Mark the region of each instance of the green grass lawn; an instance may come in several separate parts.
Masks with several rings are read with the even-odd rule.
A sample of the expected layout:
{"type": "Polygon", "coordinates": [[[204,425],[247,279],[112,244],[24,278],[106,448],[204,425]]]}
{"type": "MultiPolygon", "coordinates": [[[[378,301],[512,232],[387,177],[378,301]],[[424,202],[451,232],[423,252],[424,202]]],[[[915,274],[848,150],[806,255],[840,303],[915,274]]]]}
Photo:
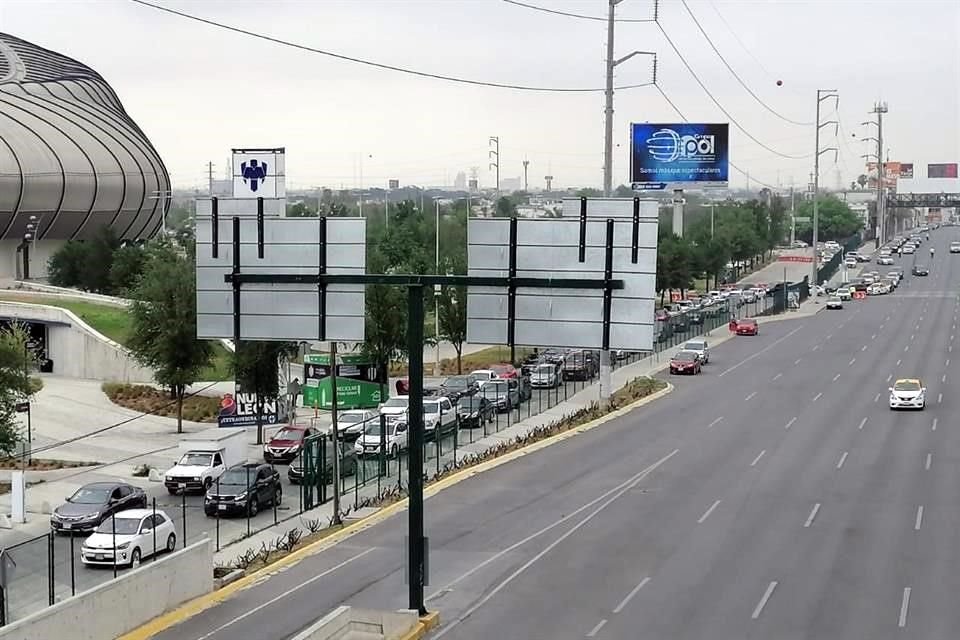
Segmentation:
{"type": "MultiPolygon", "coordinates": [[[[77,300],[39,296],[14,295],[0,296],[0,300],[61,307],[74,313],[94,329],[109,338],[121,344],[126,345],[131,329],[131,319],[126,309],[118,307],[77,300]]],[[[202,372],[199,381],[208,381],[227,380],[232,378],[229,353],[219,342],[214,342],[214,356],[209,367],[202,372]]]]}

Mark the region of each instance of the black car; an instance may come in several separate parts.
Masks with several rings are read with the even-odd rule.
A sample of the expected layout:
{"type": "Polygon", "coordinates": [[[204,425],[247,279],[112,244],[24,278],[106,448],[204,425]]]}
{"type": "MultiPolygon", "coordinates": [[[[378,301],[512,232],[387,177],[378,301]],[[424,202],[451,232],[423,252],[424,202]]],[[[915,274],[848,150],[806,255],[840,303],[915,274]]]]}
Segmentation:
{"type": "Polygon", "coordinates": [[[929,276],[929,270],[927,267],[919,265],[914,265],[911,271],[912,275],[919,276],[929,276]]]}
{"type": "Polygon", "coordinates": [[[457,402],[461,397],[474,395],[479,388],[479,384],[475,377],[471,375],[458,375],[446,378],[441,385],[445,395],[453,402],[457,402]]]}
{"type": "Polygon", "coordinates": [[[564,381],[575,380],[591,380],[596,374],[597,364],[593,357],[592,352],[586,351],[575,351],[566,355],[562,367],[562,377],[564,381]]]}
{"type": "MultiPolygon", "coordinates": [[[[357,474],[358,462],[354,446],[344,441],[341,445],[340,478],[357,474]]],[[[301,452],[289,465],[287,473],[289,481],[293,484],[300,484],[303,480],[304,475],[303,456],[301,452]]],[[[332,442],[327,441],[324,448],[326,463],[320,471],[321,481],[327,485],[333,477],[333,471],[332,442]]]]}
{"type": "Polygon", "coordinates": [[[469,396],[461,399],[457,406],[458,418],[460,427],[469,429],[481,427],[486,422],[491,422],[495,419],[496,409],[495,404],[485,397],[479,395],[469,396]]]}
{"type": "Polygon", "coordinates": [[[95,482],[83,486],[53,511],[50,521],[51,527],[54,531],[91,533],[105,520],[115,513],[129,509],[146,508],[147,498],[143,489],[126,483],[116,482],[95,482]]]}
{"type": "Polygon", "coordinates": [[[204,501],[204,510],[207,516],[245,514],[255,516],[262,506],[278,506],[282,498],[282,490],[279,473],[269,464],[259,463],[245,463],[229,468],[206,494],[204,501]]]}

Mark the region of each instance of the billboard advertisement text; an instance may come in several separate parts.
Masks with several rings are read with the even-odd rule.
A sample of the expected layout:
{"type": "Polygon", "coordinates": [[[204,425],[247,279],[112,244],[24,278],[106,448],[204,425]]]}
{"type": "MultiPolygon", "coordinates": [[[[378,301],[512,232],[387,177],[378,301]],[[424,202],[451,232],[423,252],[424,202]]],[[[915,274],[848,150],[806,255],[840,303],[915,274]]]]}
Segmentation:
{"type": "Polygon", "coordinates": [[[943,164],[928,164],[927,177],[930,178],[958,178],[958,163],[945,163],[943,164]]]}
{"type": "Polygon", "coordinates": [[[631,128],[631,182],[635,190],[660,190],[693,186],[726,186],[728,182],[729,141],[728,136],[728,123],[672,123],[666,124],[632,123],[631,128]]]}

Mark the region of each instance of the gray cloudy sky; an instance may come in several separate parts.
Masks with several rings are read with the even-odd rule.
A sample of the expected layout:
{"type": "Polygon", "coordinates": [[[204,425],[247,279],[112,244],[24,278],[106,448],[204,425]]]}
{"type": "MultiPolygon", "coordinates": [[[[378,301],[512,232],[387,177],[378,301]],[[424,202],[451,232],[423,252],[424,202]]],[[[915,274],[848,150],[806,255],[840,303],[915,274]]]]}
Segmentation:
{"type": "MultiPolygon", "coordinates": [[[[364,185],[384,185],[389,177],[406,184],[451,185],[457,171],[478,167],[481,186],[494,182],[487,166],[487,139],[493,134],[501,138],[501,177],[520,177],[524,157],[530,160],[531,187],[550,171],[560,185],[600,186],[602,161],[603,93],[532,93],[448,83],[348,63],[226,31],[123,0],[82,1],[4,0],[0,5],[0,29],[77,59],[101,72],[164,157],[176,187],[204,185],[206,161],[213,161],[220,177],[231,146],[286,146],[288,186],[358,186],[361,156],[364,185]]],[[[821,179],[833,187],[839,168],[846,184],[864,170],[860,154],[876,150],[857,138],[875,134],[860,125],[878,98],[889,102],[884,135],[893,160],[920,164],[960,161],[960,3],[955,0],[818,0],[796,1],[688,0],[688,5],[730,65],[762,100],[791,120],[812,122],[816,88],[839,89],[842,130],[839,162],[825,154],[821,179]]],[[[155,0],[165,6],[252,31],[351,56],[436,73],[486,81],[556,87],[602,87],[606,24],[533,11],[497,0],[259,0],[155,0]]],[[[757,103],[723,66],[678,0],[660,1],[660,24],[723,107],[754,137],[785,156],[811,156],[814,128],[786,123],[757,103]]],[[[617,56],[639,49],[658,52],[658,83],[691,121],[729,121],[696,83],[653,23],[622,23],[617,25],[617,56]]],[[[618,91],[616,96],[614,182],[628,182],[628,130],[630,121],[672,121],[677,117],[654,87],[618,91]]],[[[784,158],[764,150],[731,124],[731,160],[760,182],[805,185],[813,160],[784,158]]],[[[603,16],[607,0],[524,0],[564,11],[603,16]]],[[[618,68],[617,84],[649,82],[650,63],[636,57],[618,68]]],[[[652,17],[652,0],[623,0],[618,12],[624,18],[652,17]]],[[[824,146],[836,146],[832,128],[825,128],[824,146]]],[[[731,169],[732,184],[742,186],[746,178],[731,169]]]]}

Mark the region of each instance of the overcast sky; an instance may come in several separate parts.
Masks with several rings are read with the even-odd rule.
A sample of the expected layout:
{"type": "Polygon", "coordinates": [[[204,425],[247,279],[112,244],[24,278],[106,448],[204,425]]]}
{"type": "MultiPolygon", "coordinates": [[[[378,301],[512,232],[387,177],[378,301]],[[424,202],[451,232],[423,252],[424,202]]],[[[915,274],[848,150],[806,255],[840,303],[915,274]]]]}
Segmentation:
{"type": "MultiPolygon", "coordinates": [[[[543,176],[551,172],[557,185],[601,186],[604,94],[527,92],[450,83],[350,63],[220,29],[123,0],[81,1],[4,0],[0,5],[0,29],[83,62],[102,74],[159,150],[177,187],[204,186],[208,160],[221,178],[231,147],[286,146],[288,186],[353,187],[362,183],[383,186],[390,177],[404,184],[451,185],[457,172],[477,167],[481,185],[493,185],[486,154],[489,135],[501,137],[501,177],[521,177],[524,157],[530,161],[530,186],[543,186],[543,176]]],[[[796,1],[688,0],[688,5],[722,55],[756,95],[778,113],[797,122],[813,122],[816,88],[839,89],[841,136],[825,126],[822,147],[839,146],[842,153],[835,166],[832,152],[823,156],[821,181],[835,187],[839,168],[844,185],[864,171],[861,155],[876,148],[858,139],[877,133],[861,125],[878,98],[889,103],[883,134],[891,159],[918,164],[960,161],[960,3],[955,0],[818,0],[796,1]]],[[[163,5],[240,28],[345,55],[433,73],[492,82],[539,86],[601,88],[604,82],[606,23],[538,12],[498,0],[155,1],[163,5]]],[[[731,161],[751,174],[751,182],[804,186],[812,169],[813,127],[787,123],[755,101],[724,66],[678,0],[660,1],[660,24],[723,108],[754,137],[777,152],[802,159],[779,157],[752,141],[731,123],[731,161]]],[[[638,49],[658,52],[658,83],[691,121],[730,122],[698,85],[653,23],[618,23],[615,54],[619,57],[638,49]]],[[[629,182],[628,137],[630,121],[671,122],[678,118],[654,87],[616,92],[614,183],[629,182]]],[[[607,0],[523,0],[528,3],[591,16],[604,16],[607,0]]],[[[650,82],[650,61],[637,57],[617,68],[617,85],[650,82]]],[[[634,19],[653,17],[652,0],[622,0],[617,15],[634,19]]],[[[747,178],[731,168],[731,183],[743,187],[747,178]]],[[[824,120],[835,119],[831,102],[826,102],[824,120]]]]}

